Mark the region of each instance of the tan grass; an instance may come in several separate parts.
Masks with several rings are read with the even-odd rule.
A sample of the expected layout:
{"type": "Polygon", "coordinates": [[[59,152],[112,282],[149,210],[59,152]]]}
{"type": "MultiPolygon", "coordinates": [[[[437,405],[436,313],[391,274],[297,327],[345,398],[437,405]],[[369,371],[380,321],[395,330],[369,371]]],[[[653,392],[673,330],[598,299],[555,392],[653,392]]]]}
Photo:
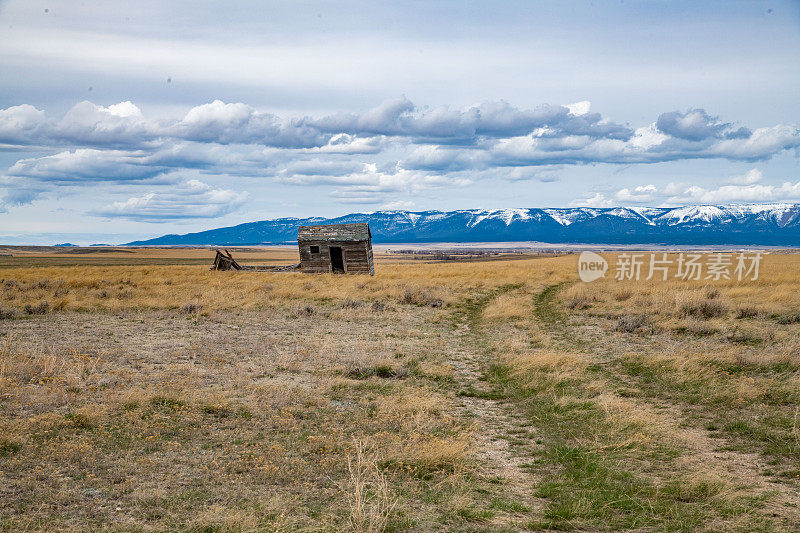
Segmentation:
{"type": "Polygon", "coordinates": [[[347,458],[347,466],[350,478],[348,487],[350,513],[349,517],[352,530],[356,533],[379,533],[385,530],[390,516],[397,504],[397,500],[392,493],[386,478],[379,468],[375,452],[362,441],[357,439],[353,443],[352,447],[353,451],[347,458]]]}
{"type": "Polygon", "coordinates": [[[502,321],[530,317],[533,312],[532,296],[525,294],[505,294],[493,299],[489,305],[484,309],[483,314],[484,319],[494,321],[502,321]]]}
{"type": "MultiPolygon", "coordinates": [[[[800,389],[800,338],[796,324],[780,324],[771,315],[800,311],[800,255],[772,254],[764,258],[762,278],[756,282],[614,281],[611,277],[588,284],[578,283],[574,256],[469,263],[377,262],[375,277],[322,275],[209,272],[206,265],[162,266],[98,266],[15,268],[0,271],[0,306],[14,314],[0,323],[9,334],[0,339],[0,430],[6,450],[0,481],[14,497],[2,504],[9,530],[24,527],[31,516],[47,530],[96,527],[118,515],[126,517],[123,528],[239,531],[312,529],[374,531],[388,528],[399,508],[424,531],[428,524],[452,523],[454,529],[470,529],[464,522],[449,522],[453,509],[481,505],[492,488],[481,482],[475,463],[476,444],[456,406],[464,375],[454,364],[480,333],[489,348],[481,364],[502,363],[514,378],[567,404],[585,403],[596,408],[598,427],[607,432],[586,445],[608,453],[669,443],[681,430],[679,413],[704,406],[676,405],[665,413],[653,407],[647,395],[622,396],[640,385],[630,376],[618,374],[623,365],[637,363],[663,388],[702,390],[702,402],[756,419],[776,414],[795,423],[781,434],[799,443],[796,406],[763,404],[770,396],[792,398],[800,389]],[[545,288],[564,282],[554,301],[554,325],[540,318],[536,296],[545,288]],[[497,291],[477,317],[479,332],[468,328],[460,304],[497,291]],[[652,330],[613,332],[619,317],[645,314],[652,330]],[[685,312],[708,303],[722,306],[722,313],[685,312]],[[738,308],[757,307],[757,315],[737,319],[738,308]],[[44,316],[25,311],[42,302],[48,303],[44,316]]],[[[677,464],[674,474],[687,485],[685,497],[732,498],[729,480],[714,467],[689,476],[692,465],[677,464]]],[[[667,475],[654,466],[646,475],[667,475]]]]}

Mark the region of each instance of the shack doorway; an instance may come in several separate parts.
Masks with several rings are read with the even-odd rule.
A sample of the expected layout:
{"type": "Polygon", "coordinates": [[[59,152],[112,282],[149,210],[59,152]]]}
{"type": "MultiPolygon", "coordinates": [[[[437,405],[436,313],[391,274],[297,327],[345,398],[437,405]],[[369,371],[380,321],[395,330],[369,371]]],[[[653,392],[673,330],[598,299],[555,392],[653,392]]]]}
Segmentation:
{"type": "Polygon", "coordinates": [[[329,248],[331,260],[332,272],[338,272],[345,273],[344,264],[342,248],[332,246],[329,248]]]}

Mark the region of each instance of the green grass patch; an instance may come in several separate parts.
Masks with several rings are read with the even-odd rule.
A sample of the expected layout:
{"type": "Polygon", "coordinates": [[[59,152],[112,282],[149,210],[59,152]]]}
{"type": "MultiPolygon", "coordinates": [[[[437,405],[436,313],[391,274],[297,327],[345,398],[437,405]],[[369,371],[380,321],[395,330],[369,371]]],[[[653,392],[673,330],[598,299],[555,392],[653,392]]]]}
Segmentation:
{"type": "Polygon", "coordinates": [[[475,507],[465,507],[467,508],[462,508],[457,511],[458,516],[465,520],[473,522],[482,522],[490,520],[496,515],[495,511],[488,509],[479,509],[475,507]]]}
{"type": "MultiPolygon", "coordinates": [[[[536,489],[535,495],[546,500],[542,514],[527,525],[531,529],[566,530],[589,530],[648,529],[670,531],[696,531],[733,512],[738,523],[747,524],[746,529],[762,519],[739,498],[720,498],[721,487],[716,480],[678,482],[681,467],[674,461],[687,451],[650,431],[646,424],[618,419],[595,401],[599,394],[596,383],[605,381],[620,386],[624,375],[635,378],[635,384],[626,384],[627,397],[640,396],[636,392],[643,384],[686,399],[707,396],[708,378],[706,374],[682,376],[676,381],[676,370],[669,361],[647,361],[639,357],[624,357],[610,364],[590,364],[582,374],[565,375],[560,368],[535,368],[522,373],[501,364],[489,364],[485,377],[494,385],[495,397],[504,401],[537,430],[541,444],[526,467],[545,479],[536,489]]],[[[549,286],[537,296],[535,318],[543,325],[558,349],[583,352],[585,345],[570,332],[565,315],[557,305],[557,295],[563,284],[549,286]]]]}
{"type": "Polygon", "coordinates": [[[0,439],[0,457],[7,457],[18,453],[21,448],[21,444],[17,442],[6,439],[2,438],[4,439],[0,439]]]}

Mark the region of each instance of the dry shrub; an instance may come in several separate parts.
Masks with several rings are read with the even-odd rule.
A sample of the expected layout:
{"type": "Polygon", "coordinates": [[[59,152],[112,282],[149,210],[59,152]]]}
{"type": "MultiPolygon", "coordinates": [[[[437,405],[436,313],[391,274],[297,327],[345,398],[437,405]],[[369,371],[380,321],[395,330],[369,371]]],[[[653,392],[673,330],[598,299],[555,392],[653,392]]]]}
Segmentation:
{"type": "Polygon", "coordinates": [[[53,303],[52,308],[52,309],[59,312],[62,311],[67,308],[67,307],[69,303],[69,299],[64,297],[56,299],[53,303]]]}
{"type": "Polygon", "coordinates": [[[373,363],[361,361],[351,361],[347,363],[344,373],[347,377],[360,380],[375,376],[380,378],[397,379],[405,379],[409,374],[409,369],[404,366],[396,366],[393,361],[386,360],[383,360],[373,363]]]}
{"type": "Polygon", "coordinates": [[[754,346],[762,343],[763,341],[762,337],[757,333],[743,329],[741,329],[737,324],[727,337],[727,339],[730,343],[749,345],[754,346]]]}
{"type": "Polygon", "coordinates": [[[11,439],[7,437],[2,437],[0,440],[0,458],[10,456],[18,453],[22,446],[22,444],[15,439],[11,439]]]}
{"type": "Polygon", "coordinates": [[[308,390],[292,384],[254,384],[249,389],[248,404],[256,407],[259,411],[274,412],[278,412],[298,403],[307,403],[319,397],[317,394],[313,394],[308,390]]]}
{"type": "MultiPolygon", "coordinates": [[[[800,354],[800,346],[795,342],[777,347],[769,346],[757,350],[745,349],[734,349],[730,353],[730,357],[736,364],[750,366],[772,366],[778,364],[783,364],[790,365],[796,369],[800,364],[800,359],[797,354],[800,354]]],[[[718,352],[714,354],[714,359],[724,359],[728,353],[722,352],[718,352]]]]}
{"type": "Polygon", "coordinates": [[[721,317],[727,312],[726,306],[718,300],[714,299],[706,299],[699,301],[688,301],[683,303],[680,308],[680,315],[686,317],[692,317],[706,319],[721,317]]]}
{"type": "Polygon", "coordinates": [[[294,314],[298,317],[310,317],[314,315],[316,311],[311,305],[300,306],[300,307],[296,308],[294,314]]]}
{"type": "Polygon", "coordinates": [[[781,315],[776,318],[776,323],[783,325],[788,325],[793,324],[800,323],[800,313],[791,313],[789,314],[781,315]]]}
{"type": "Polygon", "coordinates": [[[180,310],[182,314],[195,314],[200,313],[203,309],[202,304],[195,302],[188,302],[183,305],[180,310]]]}
{"type": "Polygon", "coordinates": [[[720,291],[716,288],[706,288],[705,295],[707,299],[712,300],[713,300],[719,297],[720,293],[720,291]]]}
{"type": "Polygon", "coordinates": [[[90,404],[73,411],[68,411],[65,416],[65,420],[69,421],[74,427],[82,429],[90,429],[99,425],[101,421],[106,415],[107,409],[104,405],[98,404],[90,404]]]}
{"type": "Polygon", "coordinates": [[[589,308],[591,305],[591,300],[587,296],[581,295],[576,295],[567,302],[567,307],[574,310],[581,310],[589,308]]]}
{"type": "Polygon", "coordinates": [[[16,309],[10,308],[6,308],[0,307],[0,320],[3,320],[12,319],[16,317],[17,313],[16,309]]]}
{"type": "Polygon", "coordinates": [[[753,306],[741,306],[736,309],[735,317],[738,319],[747,319],[757,317],[759,313],[757,308],[753,306]]]}
{"type": "Polygon", "coordinates": [[[201,406],[201,412],[208,415],[214,416],[218,418],[227,418],[231,413],[230,409],[225,404],[219,403],[208,403],[201,406]]]}
{"type": "Polygon", "coordinates": [[[686,321],[684,325],[677,328],[677,331],[681,333],[685,333],[698,336],[710,336],[717,333],[718,329],[708,325],[701,320],[692,317],[691,319],[686,321]]]}
{"type": "Polygon", "coordinates": [[[624,315],[619,318],[614,328],[615,331],[626,333],[633,333],[648,327],[650,323],[648,315],[644,314],[638,314],[636,315],[624,315]]]}
{"type": "Polygon", "coordinates": [[[43,315],[47,313],[50,309],[50,303],[47,301],[41,301],[36,305],[26,304],[24,308],[27,314],[32,315],[43,315]]]}
{"type": "Polygon", "coordinates": [[[340,309],[358,309],[363,307],[367,304],[361,300],[356,300],[348,298],[340,302],[337,307],[340,309]]]}
{"type": "Polygon", "coordinates": [[[567,308],[574,310],[581,310],[589,308],[595,302],[603,301],[603,289],[596,285],[578,284],[570,287],[565,290],[563,294],[563,301],[567,308]]]}
{"type": "Polygon", "coordinates": [[[45,290],[50,289],[51,285],[51,281],[46,279],[44,280],[39,280],[30,284],[30,289],[28,290],[33,290],[40,289],[45,290]]]}
{"type": "Polygon", "coordinates": [[[53,293],[54,297],[61,297],[65,296],[69,294],[69,288],[63,286],[63,281],[60,281],[61,285],[55,289],[53,293]]]}
{"type": "Polygon", "coordinates": [[[617,301],[621,302],[626,301],[632,297],[634,293],[630,290],[620,290],[622,291],[617,291],[614,295],[614,299],[617,301]]]}
{"type": "Polygon", "coordinates": [[[378,465],[374,449],[368,446],[362,440],[355,440],[352,453],[347,457],[347,464],[349,476],[349,481],[343,489],[349,495],[350,524],[353,531],[357,533],[376,533],[385,531],[389,519],[397,502],[390,489],[389,484],[378,465]]]}
{"type": "Polygon", "coordinates": [[[400,303],[422,306],[427,306],[436,308],[441,307],[444,305],[443,299],[437,296],[432,289],[421,287],[408,287],[407,285],[400,298],[400,303]]]}

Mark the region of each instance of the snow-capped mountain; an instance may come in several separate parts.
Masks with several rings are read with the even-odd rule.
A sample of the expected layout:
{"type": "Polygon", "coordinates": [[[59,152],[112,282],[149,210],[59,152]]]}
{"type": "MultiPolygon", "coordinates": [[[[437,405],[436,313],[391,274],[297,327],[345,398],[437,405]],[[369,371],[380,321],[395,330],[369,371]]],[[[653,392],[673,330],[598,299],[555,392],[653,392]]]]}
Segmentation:
{"type": "Polygon", "coordinates": [[[486,210],[426,211],[383,211],[351,214],[336,218],[284,218],[248,223],[235,226],[182,235],[168,235],[153,239],[128,243],[135,245],[247,245],[296,241],[297,226],[334,223],[369,222],[374,243],[474,242],[536,241],[554,243],[643,244],[708,244],[800,246],[800,204],[739,204],[735,205],[711,205],[668,208],[630,207],[604,208],[525,208],[486,210]]]}

